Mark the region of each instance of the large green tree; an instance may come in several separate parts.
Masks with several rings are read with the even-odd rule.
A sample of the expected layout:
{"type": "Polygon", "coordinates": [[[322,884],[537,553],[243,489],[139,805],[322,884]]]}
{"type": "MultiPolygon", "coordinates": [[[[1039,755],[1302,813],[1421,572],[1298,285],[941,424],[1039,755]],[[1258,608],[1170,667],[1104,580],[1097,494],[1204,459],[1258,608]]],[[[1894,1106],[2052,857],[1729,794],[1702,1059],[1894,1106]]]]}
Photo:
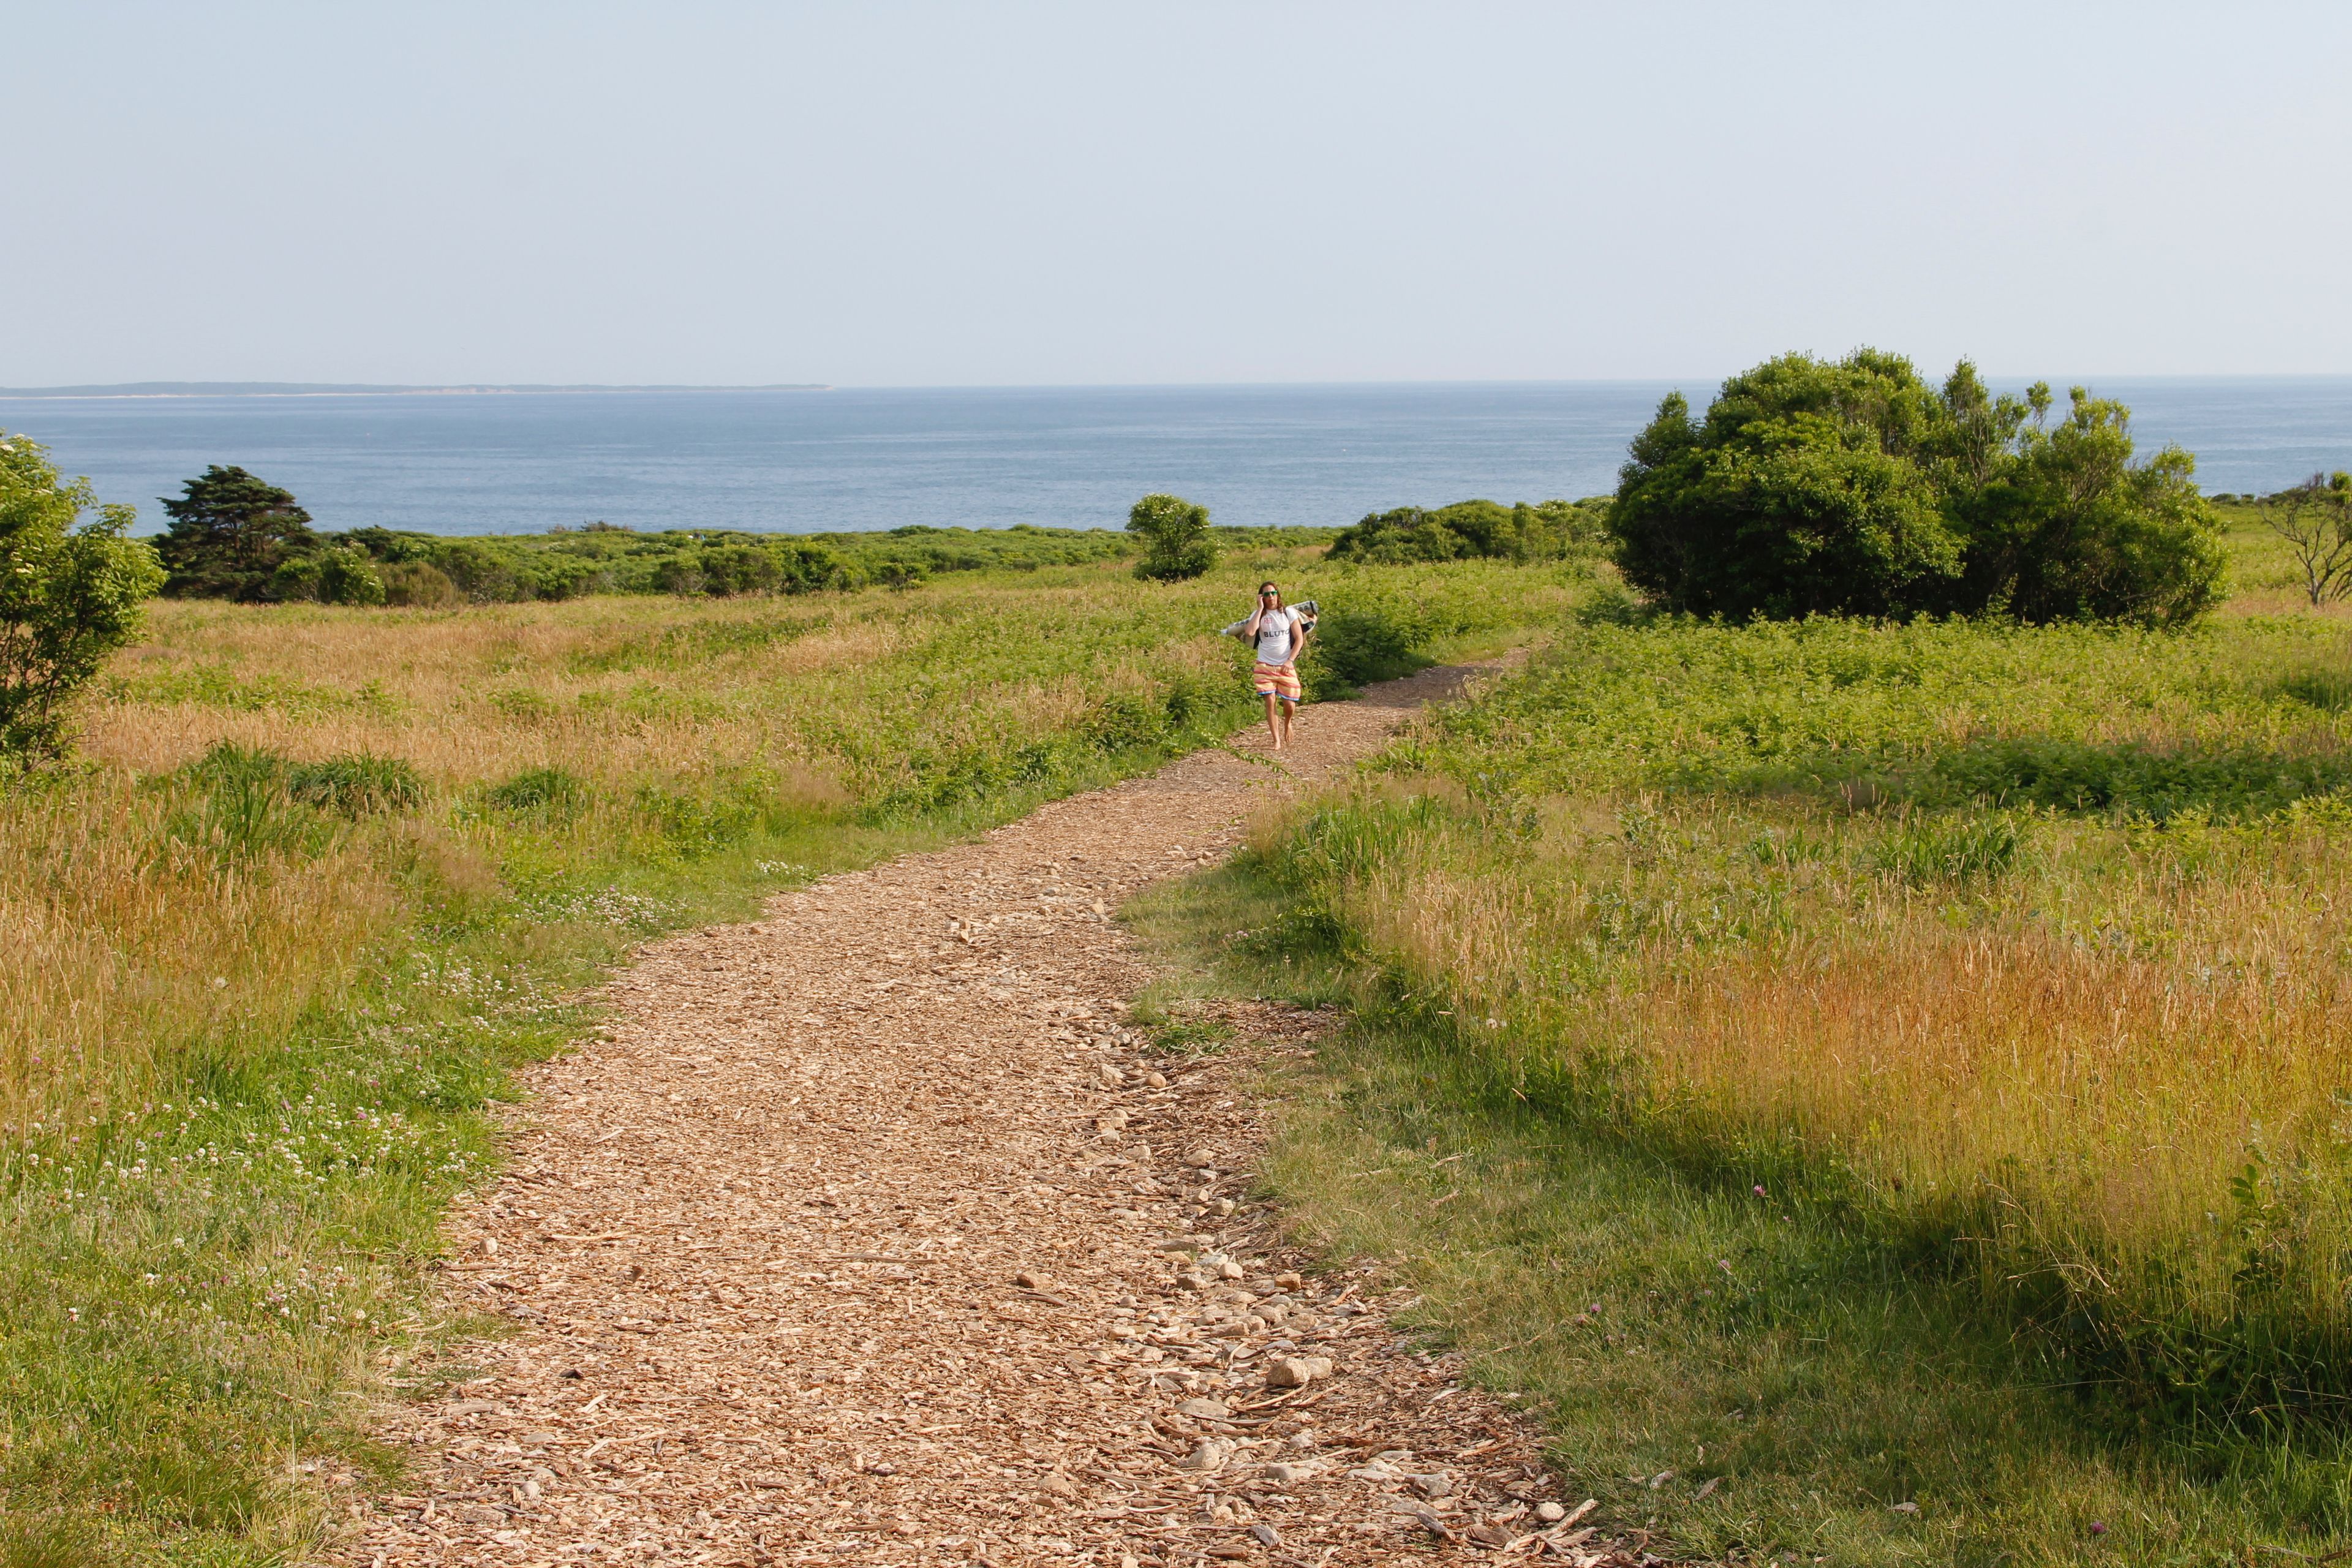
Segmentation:
{"type": "Polygon", "coordinates": [[[1702,421],[1674,394],[1632,446],[1609,524],[1626,579],[1670,610],[1740,618],[1820,614],[2008,613],[2031,621],[2105,617],[2171,624],[2202,613],[2219,594],[2221,562],[2212,520],[2193,485],[2193,458],[2175,447],[2136,463],[2126,408],[2075,389],[2070,415],[2052,428],[2048,387],[2037,384],[2025,398],[1992,395],[1965,361],[1940,389],[1926,384],[1903,358],[1864,348],[1833,363],[1785,354],[1727,382],[1702,421]]]}
{"type": "Polygon", "coordinates": [[[214,467],[184,483],[183,497],[161,500],[172,521],[158,548],[170,574],[166,591],[173,595],[264,601],[283,597],[312,597],[315,594],[282,592],[285,584],[274,583],[281,567],[320,548],[309,516],[289,491],[269,484],[239,467],[214,467]]]}
{"type": "Polygon", "coordinates": [[[134,519],[133,508],[118,504],[97,507],[88,479],[63,483],[43,447],[23,437],[0,432],[0,755],[17,757],[52,753],[60,748],[68,707],[109,654],[138,635],[142,605],[162,586],[164,573],[151,546],[124,536],[134,519]]]}

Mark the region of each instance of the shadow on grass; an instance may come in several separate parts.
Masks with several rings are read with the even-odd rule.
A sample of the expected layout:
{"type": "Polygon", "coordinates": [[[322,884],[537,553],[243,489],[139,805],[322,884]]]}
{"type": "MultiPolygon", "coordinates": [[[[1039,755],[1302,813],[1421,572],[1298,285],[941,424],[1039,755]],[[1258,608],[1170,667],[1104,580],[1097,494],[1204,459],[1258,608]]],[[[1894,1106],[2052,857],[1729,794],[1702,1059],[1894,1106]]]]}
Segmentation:
{"type": "Polygon", "coordinates": [[[1334,1255],[1390,1258],[1424,1298],[1409,1325],[1466,1353],[1477,1377],[1546,1425],[1559,1470],[1622,1522],[1655,1528],[1697,1558],[1848,1564],[2209,1564],[2294,1561],[2334,1551],[2352,1513],[2343,1436],[2291,1432],[2272,1437],[2149,1426],[2066,1384],[2067,1369],[1969,1310],[1970,1301],[1819,1215],[1790,1211],[1768,1192],[1710,1186],[1532,1108],[1457,1045],[1454,1020],[1423,1016],[1349,957],[1344,932],[1286,913],[1283,893],[1240,865],[1150,891],[1124,911],[1162,972],[1146,999],[1170,1012],[1220,995],[1276,994],[1308,1005],[1343,1000],[1355,1016],[1307,1067],[1286,1066],[1268,1086],[1285,1111],[1263,1178],[1298,1237],[1334,1255]]]}

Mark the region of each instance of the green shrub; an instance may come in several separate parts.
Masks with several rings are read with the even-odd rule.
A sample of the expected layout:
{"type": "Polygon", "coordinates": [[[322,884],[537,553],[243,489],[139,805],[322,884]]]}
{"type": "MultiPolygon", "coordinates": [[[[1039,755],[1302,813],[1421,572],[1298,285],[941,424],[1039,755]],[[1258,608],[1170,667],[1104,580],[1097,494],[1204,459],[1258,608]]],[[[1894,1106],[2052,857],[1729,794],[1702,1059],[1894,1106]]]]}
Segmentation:
{"type": "Polygon", "coordinates": [[[1318,619],[1303,673],[1312,700],[1328,700],[1350,696],[1360,687],[1407,676],[1435,663],[1424,651],[1425,633],[1392,613],[1378,607],[1336,607],[1325,611],[1318,619]]]}
{"type": "Polygon", "coordinates": [[[363,552],[351,547],[328,551],[322,555],[318,596],[326,603],[356,605],[379,605],[387,602],[386,587],[371,559],[363,552]]]}
{"type": "Polygon", "coordinates": [[[639,816],[677,854],[692,858],[714,853],[748,837],[758,826],[761,815],[757,803],[742,798],[720,798],[648,784],[638,789],[635,804],[639,816]]]}
{"type": "Polygon", "coordinates": [[[1130,510],[1127,529],[1145,538],[1145,552],[1133,570],[1139,578],[1172,582],[1200,577],[1214,565],[1217,552],[1211,535],[1208,509],[1170,494],[1155,493],[1141,498],[1130,510]]]}
{"type": "Polygon", "coordinates": [[[2084,814],[2135,816],[2162,823],[2188,814],[2228,819],[2263,816],[2305,797],[2352,790],[2352,762],[2333,752],[2294,756],[2263,745],[2158,747],[2135,742],[2108,743],[2043,737],[2020,737],[1972,742],[1937,756],[1930,773],[1959,798],[2084,814]]]}
{"type": "Polygon", "coordinates": [[[432,562],[465,597],[478,603],[516,602],[536,597],[523,574],[516,569],[516,564],[482,541],[462,539],[446,542],[434,551],[432,562]]]}
{"type": "Polygon", "coordinates": [[[586,784],[572,773],[557,765],[521,771],[487,791],[488,804],[499,809],[520,813],[532,812],[568,816],[575,814],[583,806],[588,793],[586,784]]]}
{"type": "Polygon", "coordinates": [[[1939,391],[1924,384],[1906,360],[1865,348],[1832,363],[1790,353],[1728,380],[1701,422],[1675,394],[1633,444],[1608,524],[1624,577],[1669,610],[1738,619],[1834,614],[2002,613],[2031,623],[2090,618],[2179,625],[2208,610],[2219,595],[2221,564],[2213,520],[2192,483],[2193,458],[2176,447],[2135,463],[2127,408],[2075,387],[2068,416],[2048,428],[2049,388],[2038,384],[2024,399],[1991,396],[1965,361],[1939,391]]]}
{"type": "Polygon", "coordinates": [[[168,835],[228,858],[248,858],[275,853],[301,857],[317,853],[330,840],[331,828],[319,813],[294,801],[284,787],[288,760],[275,752],[223,742],[179,771],[181,780],[194,788],[194,800],[174,813],[167,826],[168,835]]]}
{"type": "Polygon", "coordinates": [[[724,595],[774,592],[783,581],[783,570],[773,552],[748,544],[732,544],[704,552],[702,562],[706,592],[724,595]]]}
{"type": "Polygon", "coordinates": [[[425,793],[419,773],[406,761],[352,752],[312,762],[296,762],[267,748],[249,748],[224,741],[182,772],[206,793],[228,828],[225,837],[247,847],[271,846],[307,837],[307,825],[298,822],[284,829],[264,824],[285,803],[351,817],[383,811],[412,809],[424,803],[425,793]]]}
{"type": "Polygon", "coordinates": [[[1472,500],[1432,510],[1408,507],[1367,516],[1356,525],[1339,531],[1328,549],[1329,559],[1398,564],[1481,558],[1507,559],[1522,563],[1561,558],[1598,542],[1607,503],[1553,500],[1505,508],[1491,500],[1472,500]]]}
{"type": "Polygon", "coordinates": [[[1154,705],[1135,695],[1116,692],[1102,699],[1095,707],[1085,727],[1089,739],[1098,750],[1114,753],[1139,749],[1160,743],[1166,737],[1165,706],[1155,710],[1154,705]]]}
{"type": "Polygon", "coordinates": [[[1889,833],[1877,847],[1877,863],[1900,879],[1919,886],[1967,883],[1998,877],[2014,862],[2024,838],[2018,824],[2006,815],[1914,818],[1889,833]]]}
{"type": "Polygon", "coordinates": [[[352,817],[374,812],[412,809],[424,803],[425,793],[422,778],[413,765],[401,759],[351,753],[314,762],[288,763],[285,770],[285,787],[290,799],[352,817]]]}
{"type": "Polygon", "coordinates": [[[142,625],[141,605],[161,587],[165,575],[152,547],[123,536],[134,518],[131,507],[109,505],[87,524],[78,520],[96,504],[87,479],[64,485],[39,444],[0,431],[0,758],[52,754],[61,748],[68,710],[109,654],[133,639],[142,625]]]}
{"type": "Polygon", "coordinates": [[[448,575],[427,562],[410,561],[390,563],[377,568],[386,605],[438,608],[452,607],[464,602],[464,596],[448,575]]]}

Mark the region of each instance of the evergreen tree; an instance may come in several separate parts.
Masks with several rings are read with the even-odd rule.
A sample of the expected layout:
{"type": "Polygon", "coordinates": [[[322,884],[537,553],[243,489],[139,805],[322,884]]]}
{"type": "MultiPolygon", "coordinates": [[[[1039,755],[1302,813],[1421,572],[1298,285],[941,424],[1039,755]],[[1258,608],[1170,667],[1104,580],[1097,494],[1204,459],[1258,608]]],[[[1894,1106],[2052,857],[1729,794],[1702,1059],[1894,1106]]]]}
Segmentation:
{"type": "Polygon", "coordinates": [[[169,574],[167,594],[262,601],[286,596],[273,586],[273,579],[290,558],[310,554],[321,546],[306,512],[289,491],[269,484],[239,467],[213,467],[184,483],[183,498],[161,500],[172,521],[158,548],[169,574]]]}

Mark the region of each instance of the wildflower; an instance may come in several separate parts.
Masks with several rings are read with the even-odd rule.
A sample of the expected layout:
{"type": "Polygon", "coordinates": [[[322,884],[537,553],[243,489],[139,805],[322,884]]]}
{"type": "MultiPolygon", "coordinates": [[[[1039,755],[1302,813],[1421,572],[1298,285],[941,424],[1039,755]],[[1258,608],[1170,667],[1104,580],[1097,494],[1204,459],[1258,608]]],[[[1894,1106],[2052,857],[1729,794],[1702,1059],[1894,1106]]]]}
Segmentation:
{"type": "Polygon", "coordinates": [[[1753,1190],[1756,1196],[1762,1197],[1766,1195],[1766,1189],[1761,1184],[1754,1185],[1753,1190]]]}

